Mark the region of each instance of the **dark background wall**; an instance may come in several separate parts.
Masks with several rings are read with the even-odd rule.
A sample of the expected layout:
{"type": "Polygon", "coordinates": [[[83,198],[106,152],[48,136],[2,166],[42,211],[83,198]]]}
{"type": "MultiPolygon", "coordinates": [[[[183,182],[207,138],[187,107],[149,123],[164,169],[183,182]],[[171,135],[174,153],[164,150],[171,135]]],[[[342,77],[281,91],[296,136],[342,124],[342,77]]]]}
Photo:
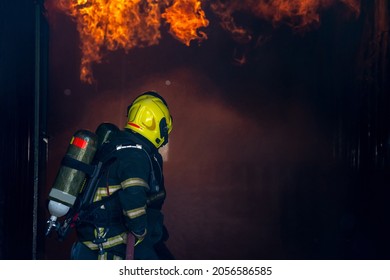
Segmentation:
{"type": "Polygon", "coordinates": [[[38,189],[44,187],[45,169],[45,156],[44,139],[46,103],[46,83],[48,43],[47,25],[41,11],[42,3],[38,1],[25,1],[1,1],[0,6],[0,83],[1,108],[0,112],[3,128],[0,137],[0,157],[1,161],[0,176],[0,259],[26,259],[37,258],[37,248],[44,244],[38,242],[38,207],[38,189]]]}
{"type": "Polygon", "coordinates": [[[41,107],[33,107],[37,81],[33,79],[36,69],[34,4],[26,0],[23,20],[19,27],[24,36],[19,37],[9,23],[15,21],[21,11],[18,4],[7,4],[8,13],[1,25],[1,51],[11,55],[1,57],[1,78],[2,104],[12,104],[1,109],[10,124],[6,134],[2,134],[2,156],[12,165],[2,163],[2,179],[13,188],[1,187],[1,258],[17,258],[67,259],[73,236],[61,244],[54,235],[44,239],[43,232],[46,217],[46,198],[70,138],[79,127],[94,130],[100,122],[109,121],[122,127],[125,121],[125,109],[132,99],[144,90],[155,89],[166,97],[174,117],[174,128],[170,141],[165,173],[168,197],[164,210],[171,237],[168,244],[178,259],[375,259],[389,258],[388,183],[389,157],[388,32],[388,8],[385,1],[362,1],[362,12],[358,18],[344,18],[338,7],[322,13],[320,26],[303,34],[297,34],[285,26],[274,28],[264,22],[259,22],[258,37],[262,44],[255,45],[236,43],[230,35],[215,24],[207,29],[209,39],[198,45],[184,46],[164,32],[160,44],[149,48],[135,49],[126,54],[120,51],[107,54],[103,62],[93,66],[96,84],[88,85],[79,80],[80,51],[77,30],[70,18],[60,13],[50,13],[50,46],[46,52],[49,57],[48,94],[46,99],[45,88],[40,89],[41,107]],[[31,159],[34,135],[36,111],[39,111],[39,144],[38,158],[45,175],[39,177],[31,159]],[[241,66],[233,61],[243,53],[249,62],[241,66]],[[8,135],[12,135],[12,145],[8,146],[8,135]],[[20,245],[22,236],[28,239],[20,245]],[[23,77],[23,83],[14,77],[23,77]],[[20,227],[20,215],[24,221],[20,227]]]}

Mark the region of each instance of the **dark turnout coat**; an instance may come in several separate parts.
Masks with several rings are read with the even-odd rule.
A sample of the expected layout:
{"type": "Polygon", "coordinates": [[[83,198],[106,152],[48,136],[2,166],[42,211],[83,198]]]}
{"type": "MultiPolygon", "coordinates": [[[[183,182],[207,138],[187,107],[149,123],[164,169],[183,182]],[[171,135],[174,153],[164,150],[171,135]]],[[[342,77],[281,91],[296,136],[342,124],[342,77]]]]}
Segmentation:
{"type": "Polygon", "coordinates": [[[99,150],[96,157],[110,158],[110,164],[105,168],[99,181],[97,189],[93,196],[93,202],[78,223],[76,228],[78,241],[72,250],[72,259],[124,259],[127,245],[127,235],[132,234],[143,241],[135,246],[134,259],[153,259],[166,258],[169,253],[165,252],[159,255],[162,242],[167,239],[167,232],[163,223],[163,215],[161,211],[166,195],[163,176],[163,162],[162,157],[154,146],[142,136],[125,129],[124,131],[120,131],[106,144],[99,150]]]}

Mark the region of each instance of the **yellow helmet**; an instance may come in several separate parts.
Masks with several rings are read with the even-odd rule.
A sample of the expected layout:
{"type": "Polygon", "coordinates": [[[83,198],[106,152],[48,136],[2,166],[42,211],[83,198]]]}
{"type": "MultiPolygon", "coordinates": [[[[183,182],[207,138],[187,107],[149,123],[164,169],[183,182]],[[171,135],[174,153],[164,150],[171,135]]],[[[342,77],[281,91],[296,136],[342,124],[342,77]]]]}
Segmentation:
{"type": "Polygon", "coordinates": [[[127,117],[128,117],[127,123],[125,127],[141,135],[151,142],[156,148],[158,148],[168,143],[168,135],[172,129],[172,118],[169,112],[168,106],[164,99],[156,92],[152,91],[148,91],[137,97],[129,106],[127,111],[128,113],[127,117]]]}

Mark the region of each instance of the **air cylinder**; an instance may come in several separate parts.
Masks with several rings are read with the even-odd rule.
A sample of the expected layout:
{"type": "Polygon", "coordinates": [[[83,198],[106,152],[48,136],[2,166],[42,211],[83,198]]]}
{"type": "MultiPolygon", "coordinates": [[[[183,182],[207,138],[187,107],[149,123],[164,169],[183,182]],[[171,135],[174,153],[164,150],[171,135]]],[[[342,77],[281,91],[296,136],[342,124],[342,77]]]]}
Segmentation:
{"type": "MultiPolygon", "coordinates": [[[[54,183],[49,195],[49,200],[48,210],[52,216],[50,220],[55,221],[59,217],[64,216],[74,204],[79,193],[86,179],[86,174],[84,171],[62,164],[59,169],[54,183]]],[[[70,158],[76,162],[80,162],[86,164],[90,164],[92,161],[96,152],[98,144],[98,138],[96,134],[87,130],[78,130],[72,137],[65,156],[70,158]]]]}

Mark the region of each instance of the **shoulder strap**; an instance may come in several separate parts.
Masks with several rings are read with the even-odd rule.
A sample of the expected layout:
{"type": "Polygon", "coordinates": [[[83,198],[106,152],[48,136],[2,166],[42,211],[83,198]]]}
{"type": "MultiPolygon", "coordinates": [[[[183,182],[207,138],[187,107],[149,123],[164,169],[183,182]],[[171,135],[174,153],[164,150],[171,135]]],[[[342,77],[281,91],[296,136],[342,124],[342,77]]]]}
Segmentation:
{"type": "Polygon", "coordinates": [[[74,205],[67,214],[65,219],[61,227],[57,231],[59,240],[64,240],[68,234],[69,230],[75,226],[79,220],[79,215],[87,209],[92,204],[94,195],[99,181],[105,169],[109,167],[116,159],[116,158],[113,152],[111,152],[106,156],[98,160],[96,159],[97,155],[95,155],[95,159],[91,165],[94,168],[92,173],[88,175],[90,175],[85,181],[84,185],[81,192],[78,196],[74,205]]]}
{"type": "Polygon", "coordinates": [[[95,167],[94,165],[85,163],[81,161],[71,157],[69,155],[65,155],[62,160],[61,163],[62,166],[66,166],[71,168],[74,169],[79,170],[89,175],[90,177],[94,173],[95,167]]]}

